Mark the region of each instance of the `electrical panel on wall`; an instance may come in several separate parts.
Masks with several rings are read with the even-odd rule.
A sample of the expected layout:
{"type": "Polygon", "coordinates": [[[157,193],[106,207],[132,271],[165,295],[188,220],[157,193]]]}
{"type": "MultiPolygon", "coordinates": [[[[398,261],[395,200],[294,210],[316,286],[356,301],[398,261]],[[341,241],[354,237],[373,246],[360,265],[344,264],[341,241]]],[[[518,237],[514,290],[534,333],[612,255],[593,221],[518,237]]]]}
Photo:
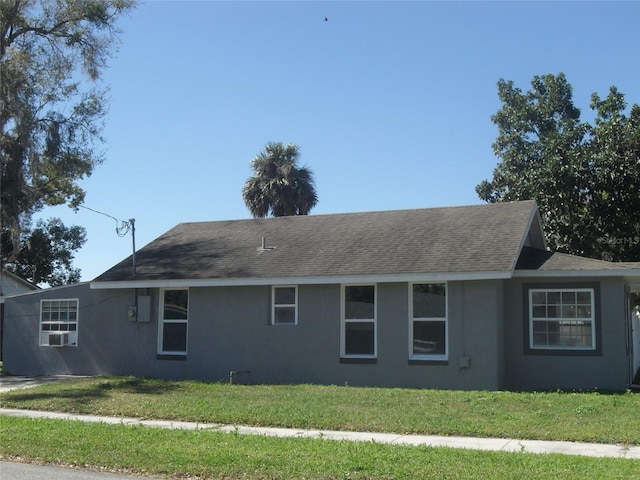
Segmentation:
{"type": "Polygon", "coordinates": [[[151,295],[141,295],[137,297],[137,321],[143,323],[147,323],[151,321],[151,295]]]}

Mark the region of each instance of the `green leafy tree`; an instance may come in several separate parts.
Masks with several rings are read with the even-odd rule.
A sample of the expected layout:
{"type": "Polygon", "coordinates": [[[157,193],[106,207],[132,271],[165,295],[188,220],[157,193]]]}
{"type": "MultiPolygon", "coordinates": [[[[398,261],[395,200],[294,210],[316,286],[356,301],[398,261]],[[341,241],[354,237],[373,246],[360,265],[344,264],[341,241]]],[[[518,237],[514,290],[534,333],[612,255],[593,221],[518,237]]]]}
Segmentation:
{"type": "Polygon", "coordinates": [[[592,226],[598,233],[597,246],[602,258],[631,261],[640,261],[640,106],[636,104],[632,106],[628,116],[624,115],[626,104],[624,97],[615,87],[611,87],[609,95],[603,100],[596,93],[592,95],[591,108],[596,111],[595,125],[590,131],[590,138],[586,144],[586,148],[592,174],[590,178],[590,215],[592,226]]]}
{"type": "Polygon", "coordinates": [[[59,218],[52,218],[47,221],[39,220],[33,229],[21,236],[21,245],[18,256],[11,269],[15,274],[36,284],[46,283],[50,286],[56,286],[78,282],[80,278],[80,270],[72,267],[73,254],[84,244],[86,237],[86,232],[84,228],[79,226],[66,227],[59,218]]]}
{"type": "Polygon", "coordinates": [[[305,167],[298,167],[297,163],[300,152],[298,146],[294,144],[285,145],[271,142],[267,144],[264,149],[252,161],[251,165],[255,175],[247,180],[242,191],[244,201],[254,218],[263,218],[271,214],[275,216],[307,215],[317,203],[318,199],[311,170],[305,167]]]}
{"type": "Polygon", "coordinates": [[[85,194],[77,182],[90,175],[103,158],[98,146],[103,140],[100,134],[106,109],[106,91],[100,88],[98,81],[117,43],[116,19],[133,7],[135,0],[1,0],[0,5],[0,101],[1,223],[3,243],[1,256],[4,262],[17,262],[24,232],[30,228],[32,215],[46,206],[67,204],[74,208],[82,203],[85,194]]]}
{"type": "Polygon", "coordinates": [[[530,91],[524,93],[511,82],[501,79],[498,83],[498,95],[503,107],[491,118],[499,132],[493,147],[495,155],[501,159],[494,171],[492,179],[481,182],[476,188],[479,197],[488,202],[497,202],[534,199],[538,202],[549,247],[557,251],[618,261],[640,259],[640,216],[638,183],[639,107],[634,105],[628,118],[624,113],[626,106],[623,95],[612,87],[605,101],[593,94],[591,106],[596,112],[595,126],[580,120],[580,112],[573,103],[572,88],[562,73],[556,76],[550,74],[533,78],[530,91]]]}

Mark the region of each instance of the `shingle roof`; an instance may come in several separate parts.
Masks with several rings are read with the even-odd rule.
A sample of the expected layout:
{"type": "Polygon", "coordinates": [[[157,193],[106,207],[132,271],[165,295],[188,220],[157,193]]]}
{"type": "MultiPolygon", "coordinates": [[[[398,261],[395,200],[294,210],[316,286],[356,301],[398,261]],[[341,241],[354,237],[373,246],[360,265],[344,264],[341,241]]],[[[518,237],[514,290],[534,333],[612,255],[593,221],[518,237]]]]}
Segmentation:
{"type": "Polygon", "coordinates": [[[137,276],[132,275],[131,258],[124,260],[94,280],[98,282],[136,281],[141,280],[244,279],[371,275],[390,275],[436,273],[511,272],[536,209],[535,201],[517,202],[456,207],[302,216],[179,224],[136,252],[137,276]],[[262,236],[266,241],[267,249],[261,249],[262,236]]]}
{"type": "Polygon", "coordinates": [[[588,258],[562,253],[541,250],[525,247],[522,252],[516,266],[516,270],[560,271],[599,271],[614,270],[618,271],[626,269],[639,268],[640,263],[628,262],[624,263],[622,262],[618,263],[588,258]]]}

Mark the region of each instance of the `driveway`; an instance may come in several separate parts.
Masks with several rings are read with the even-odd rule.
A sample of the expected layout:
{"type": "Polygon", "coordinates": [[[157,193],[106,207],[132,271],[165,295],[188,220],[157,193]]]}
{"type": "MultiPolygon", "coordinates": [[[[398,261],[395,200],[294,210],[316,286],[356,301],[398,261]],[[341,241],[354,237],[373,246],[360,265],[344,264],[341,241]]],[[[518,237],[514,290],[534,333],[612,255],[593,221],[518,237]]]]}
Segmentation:
{"type": "Polygon", "coordinates": [[[59,382],[79,378],[81,377],[70,375],[54,375],[30,377],[31,376],[10,376],[0,375],[0,393],[1,393],[16,389],[27,388],[33,387],[49,383],[59,382]]]}

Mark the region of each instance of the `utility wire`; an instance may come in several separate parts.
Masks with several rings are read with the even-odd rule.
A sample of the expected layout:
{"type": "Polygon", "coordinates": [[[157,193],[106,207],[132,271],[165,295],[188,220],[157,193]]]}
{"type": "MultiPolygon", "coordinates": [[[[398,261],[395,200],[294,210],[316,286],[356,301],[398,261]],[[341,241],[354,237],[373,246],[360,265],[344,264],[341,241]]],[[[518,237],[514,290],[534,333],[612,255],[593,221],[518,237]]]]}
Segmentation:
{"type": "Polygon", "coordinates": [[[136,257],[135,234],[135,219],[130,219],[127,221],[118,219],[113,216],[82,205],[78,206],[93,212],[107,217],[113,219],[116,223],[116,232],[119,237],[123,237],[131,231],[132,239],[132,269],[134,277],[136,274],[136,257]]]}
{"type": "Polygon", "coordinates": [[[107,217],[113,219],[116,223],[116,232],[118,236],[123,237],[131,231],[132,225],[131,220],[127,221],[119,219],[113,216],[103,212],[101,212],[83,205],[79,205],[79,207],[107,217]]]}

